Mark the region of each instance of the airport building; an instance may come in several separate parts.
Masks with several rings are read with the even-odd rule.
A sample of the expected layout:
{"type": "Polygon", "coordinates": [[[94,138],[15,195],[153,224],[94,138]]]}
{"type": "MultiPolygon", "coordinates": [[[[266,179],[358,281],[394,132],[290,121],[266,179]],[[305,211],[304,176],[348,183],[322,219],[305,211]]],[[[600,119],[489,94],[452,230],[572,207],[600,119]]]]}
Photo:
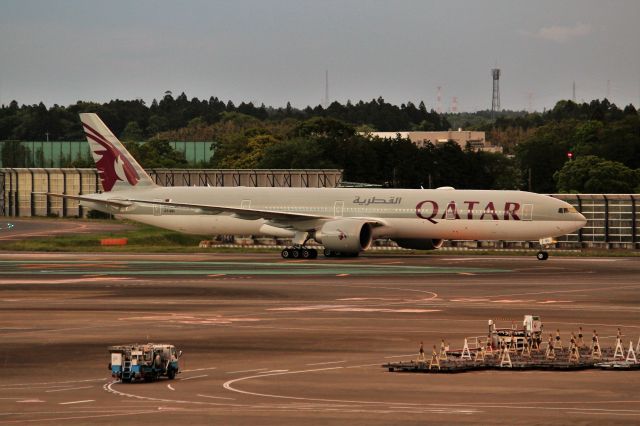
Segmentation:
{"type": "Polygon", "coordinates": [[[414,131],[392,132],[373,132],[367,133],[372,137],[378,137],[384,139],[391,139],[395,138],[399,135],[403,138],[411,140],[417,147],[423,147],[429,143],[437,146],[449,142],[454,142],[464,149],[468,144],[474,151],[497,152],[502,152],[502,147],[495,146],[485,140],[485,132],[479,131],[466,131],[459,129],[456,131],[452,130],[446,131],[414,131]]]}
{"type": "MultiPolygon", "coordinates": [[[[76,195],[94,193],[100,190],[97,171],[93,169],[72,169],[0,168],[0,216],[16,217],[31,216],[85,217],[88,213],[75,201],[46,196],[47,192],[76,195]]],[[[575,233],[558,238],[557,246],[563,248],[603,248],[640,249],[640,194],[556,194],[551,195],[572,205],[588,219],[587,225],[575,233]]],[[[157,184],[165,186],[233,186],[288,187],[336,187],[342,184],[342,171],[337,169],[286,169],[268,170],[262,169],[248,170],[162,169],[148,169],[148,173],[157,184]]],[[[497,242],[498,247],[522,247],[522,242],[497,242]]],[[[467,246],[468,242],[446,242],[450,246],[467,246]]],[[[475,246],[486,246],[484,242],[477,242],[475,246]]]]}

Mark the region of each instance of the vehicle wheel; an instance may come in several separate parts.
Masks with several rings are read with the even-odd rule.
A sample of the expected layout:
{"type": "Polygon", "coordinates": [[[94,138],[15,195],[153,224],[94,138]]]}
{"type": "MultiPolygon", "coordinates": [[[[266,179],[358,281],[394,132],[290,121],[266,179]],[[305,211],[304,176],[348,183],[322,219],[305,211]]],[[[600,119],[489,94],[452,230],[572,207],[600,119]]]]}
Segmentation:
{"type": "Polygon", "coordinates": [[[318,251],[315,249],[311,249],[310,251],[311,253],[311,257],[309,258],[313,259],[316,259],[318,255],[318,251]]]}
{"type": "Polygon", "coordinates": [[[291,256],[289,249],[283,249],[281,253],[282,258],[287,259],[291,256]]]}
{"type": "Polygon", "coordinates": [[[291,252],[292,257],[295,259],[299,258],[300,256],[300,250],[296,249],[292,249],[291,252]]]}
{"type": "Polygon", "coordinates": [[[327,257],[332,257],[334,256],[334,252],[332,250],[328,249],[324,249],[324,256],[327,257]]]}
{"type": "Polygon", "coordinates": [[[548,253],[544,251],[539,251],[536,256],[538,260],[542,260],[541,261],[549,259],[548,258],[548,253]]]}
{"type": "Polygon", "coordinates": [[[310,250],[306,249],[302,249],[301,252],[301,257],[304,259],[309,259],[311,257],[311,253],[310,250]]]}

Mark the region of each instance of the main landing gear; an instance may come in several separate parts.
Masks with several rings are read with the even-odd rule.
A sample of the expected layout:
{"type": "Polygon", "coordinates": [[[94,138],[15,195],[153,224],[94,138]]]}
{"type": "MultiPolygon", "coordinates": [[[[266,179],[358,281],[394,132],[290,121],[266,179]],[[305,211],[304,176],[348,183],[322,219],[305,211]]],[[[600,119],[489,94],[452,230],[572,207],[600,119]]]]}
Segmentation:
{"type": "Polygon", "coordinates": [[[536,256],[538,260],[542,261],[547,260],[549,256],[548,252],[544,251],[539,251],[536,256]]]}
{"type": "Polygon", "coordinates": [[[303,246],[293,246],[295,247],[286,248],[282,250],[281,254],[282,258],[287,259],[293,258],[294,259],[313,259],[317,258],[318,254],[317,250],[312,248],[308,248],[303,246]]]}
{"type": "MultiPolygon", "coordinates": [[[[292,247],[286,248],[281,251],[282,258],[287,259],[313,259],[317,258],[319,252],[315,249],[302,246],[294,246],[292,247]]],[[[337,251],[328,249],[324,249],[323,253],[325,257],[357,257],[360,253],[350,253],[337,251]]]]}

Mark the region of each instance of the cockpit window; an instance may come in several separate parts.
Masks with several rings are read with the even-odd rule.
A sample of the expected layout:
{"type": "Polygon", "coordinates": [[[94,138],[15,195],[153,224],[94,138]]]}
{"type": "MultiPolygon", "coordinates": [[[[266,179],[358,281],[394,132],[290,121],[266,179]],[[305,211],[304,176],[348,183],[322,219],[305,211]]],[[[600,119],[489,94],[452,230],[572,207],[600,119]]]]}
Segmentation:
{"type": "Polygon", "coordinates": [[[566,208],[560,208],[558,209],[558,213],[564,214],[569,213],[578,213],[576,209],[572,206],[570,206],[566,208]]]}

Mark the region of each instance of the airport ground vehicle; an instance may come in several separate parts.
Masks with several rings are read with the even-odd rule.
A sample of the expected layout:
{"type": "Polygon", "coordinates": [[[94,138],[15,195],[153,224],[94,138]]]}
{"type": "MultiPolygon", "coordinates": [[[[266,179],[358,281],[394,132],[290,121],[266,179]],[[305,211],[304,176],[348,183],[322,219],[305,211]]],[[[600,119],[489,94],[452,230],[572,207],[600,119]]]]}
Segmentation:
{"type": "Polygon", "coordinates": [[[488,320],[489,330],[489,335],[492,347],[497,348],[501,347],[501,343],[509,344],[513,338],[517,348],[521,348],[525,341],[530,342],[536,341],[539,345],[542,340],[543,323],[539,315],[525,315],[522,324],[522,328],[518,328],[514,322],[510,328],[497,328],[493,320],[488,320]]]}
{"type": "Polygon", "coordinates": [[[182,352],[176,350],[175,346],[168,344],[156,344],[152,343],[142,344],[135,343],[108,347],[111,357],[109,368],[113,377],[125,382],[129,382],[142,379],[150,381],[165,376],[172,380],[180,372],[179,361],[182,352]]]}

